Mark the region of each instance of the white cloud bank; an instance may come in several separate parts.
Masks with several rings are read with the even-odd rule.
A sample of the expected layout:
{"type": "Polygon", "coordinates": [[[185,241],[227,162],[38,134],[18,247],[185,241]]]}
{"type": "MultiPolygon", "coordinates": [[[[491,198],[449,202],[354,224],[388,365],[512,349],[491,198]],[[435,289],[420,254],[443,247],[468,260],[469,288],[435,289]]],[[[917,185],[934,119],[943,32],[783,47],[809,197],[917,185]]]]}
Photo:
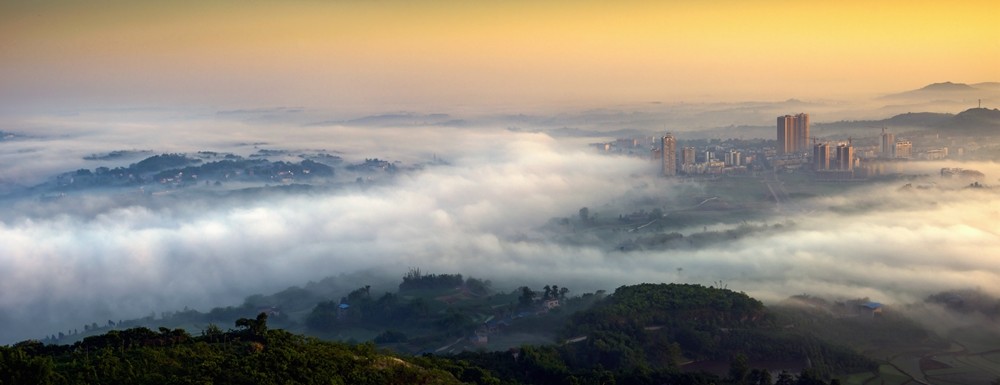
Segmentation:
{"type": "MultiPolygon", "coordinates": [[[[777,214],[772,222],[794,222],[783,229],[701,248],[623,253],[591,241],[567,243],[549,239],[540,227],[553,217],[573,216],[583,206],[595,207],[624,196],[650,196],[665,202],[675,190],[671,181],[651,177],[657,166],[642,160],[600,156],[576,142],[558,141],[542,134],[516,133],[498,129],[363,129],[343,127],[288,128],[242,126],[223,123],[201,143],[194,130],[174,142],[158,127],[147,132],[148,143],[132,135],[127,143],[113,141],[120,127],[81,135],[163,151],[227,150],[221,146],[262,140],[284,148],[324,148],[364,157],[412,160],[432,153],[450,160],[452,165],[432,167],[399,177],[394,183],[364,190],[349,188],[218,204],[194,201],[152,206],[115,202],[114,196],[78,197],[69,202],[85,202],[80,208],[50,202],[57,208],[26,210],[19,201],[0,224],[0,343],[41,336],[107,318],[126,319],[187,306],[200,310],[237,303],[252,293],[266,293],[331,275],[373,268],[402,273],[410,266],[431,272],[455,272],[517,285],[521,283],[555,283],[579,291],[605,289],[636,282],[724,282],[730,287],[770,301],[801,293],[870,297],[887,302],[917,300],[938,290],[973,287],[1000,295],[1000,193],[995,190],[897,190],[897,184],[864,187],[846,196],[819,198],[802,204],[808,211],[777,214]],[[41,211],[49,215],[16,214],[41,211]]],[[[62,143],[67,148],[51,147],[45,151],[94,152],[77,143],[62,143]]],[[[995,180],[1000,166],[975,164],[995,180]]],[[[20,156],[6,148],[3,155],[20,156]]]]}

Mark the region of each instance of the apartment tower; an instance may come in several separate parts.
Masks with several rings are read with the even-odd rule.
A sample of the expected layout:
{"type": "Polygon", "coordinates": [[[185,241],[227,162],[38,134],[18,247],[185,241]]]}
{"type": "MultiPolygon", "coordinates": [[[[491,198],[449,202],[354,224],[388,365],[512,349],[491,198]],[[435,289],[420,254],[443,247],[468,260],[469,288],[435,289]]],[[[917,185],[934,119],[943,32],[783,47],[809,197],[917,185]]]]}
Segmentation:
{"type": "Polygon", "coordinates": [[[682,165],[692,165],[696,163],[696,158],[695,160],[696,153],[696,149],[693,147],[684,147],[682,151],[682,165]]]}
{"type": "Polygon", "coordinates": [[[896,158],[906,159],[910,159],[912,156],[912,142],[905,140],[900,140],[895,143],[895,149],[894,154],[896,158]]]}
{"type": "Polygon", "coordinates": [[[786,115],[777,118],[777,151],[779,155],[804,153],[808,151],[809,129],[809,114],[801,113],[796,115],[786,115]]]}
{"type": "Polygon", "coordinates": [[[896,143],[895,138],[893,133],[887,132],[884,127],[881,134],[880,151],[880,157],[882,158],[891,159],[896,158],[896,143]]]}
{"type": "Polygon", "coordinates": [[[830,170],[830,148],[829,144],[825,143],[821,143],[814,145],[813,158],[814,166],[814,170],[819,171],[830,170]]]}
{"type": "Polygon", "coordinates": [[[668,133],[661,138],[660,148],[661,164],[661,175],[666,176],[674,176],[677,174],[676,157],[676,139],[672,134],[668,133]]]}
{"type": "Polygon", "coordinates": [[[839,144],[836,149],[837,159],[837,169],[843,171],[852,171],[853,169],[854,153],[852,144],[839,144]]]}

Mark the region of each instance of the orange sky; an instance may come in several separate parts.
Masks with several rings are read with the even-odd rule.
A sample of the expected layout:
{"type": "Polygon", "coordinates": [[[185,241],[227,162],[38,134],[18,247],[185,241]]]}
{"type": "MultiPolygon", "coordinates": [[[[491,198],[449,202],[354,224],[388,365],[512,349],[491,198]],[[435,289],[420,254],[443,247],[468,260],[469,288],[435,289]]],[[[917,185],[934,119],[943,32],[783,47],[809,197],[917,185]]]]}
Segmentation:
{"type": "Polygon", "coordinates": [[[117,105],[310,106],[330,105],[445,108],[449,106],[526,106],[575,103],[590,105],[652,101],[820,98],[907,90],[940,81],[970,82],[1000,81],[1000,2],[843,1],[839,2],[767,1],[645,2],[531,2],[349,1],[219,1],[206,5],[196,1],[156,2],[97,1],[68,6],[57,2],[7,1],[0,5],[0,102],[8,104],[113,106],[117,105]]]}

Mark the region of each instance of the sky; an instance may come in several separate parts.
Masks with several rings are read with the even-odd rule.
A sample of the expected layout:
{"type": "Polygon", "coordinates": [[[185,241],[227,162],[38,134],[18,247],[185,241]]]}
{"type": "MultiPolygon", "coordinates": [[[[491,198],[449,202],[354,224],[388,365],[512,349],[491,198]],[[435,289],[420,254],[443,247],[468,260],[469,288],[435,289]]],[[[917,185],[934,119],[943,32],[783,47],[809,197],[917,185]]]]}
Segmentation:
{"type": "Polygon", "coordinates": [[[525,107],[645,102],[810,98],[897,92],[945,81],[972,83],[1000,79],[1000,26],[994,20],[1000,9],[996,1],[935,2],[931,1],[770,1],[644,2],[554,1],[456,2],[434,1],[211,1],[111,1],[71,2],[14,0],[0,3],[0,100],[8,110],[63,108],[178,106],[288,106],[404,109],[525,107]]]}

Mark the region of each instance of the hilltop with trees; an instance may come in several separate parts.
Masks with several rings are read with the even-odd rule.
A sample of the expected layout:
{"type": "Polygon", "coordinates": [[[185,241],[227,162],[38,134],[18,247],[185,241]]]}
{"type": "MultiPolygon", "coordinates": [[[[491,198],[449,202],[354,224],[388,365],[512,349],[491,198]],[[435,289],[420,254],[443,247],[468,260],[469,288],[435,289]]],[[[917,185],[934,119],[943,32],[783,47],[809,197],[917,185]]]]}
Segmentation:
{"type": "MultiPolygon", "coordinates": [[[[136,327],[89,336],[69,345],[44,344],[35,340],[0,348],[0,384],[155,383],[272,384],[301,383],[368,384],[403,383],[412,384],[603,384],[614,383],[647,384],[679,383],[696,384],[771,384],[771,372],[753,367],[758,355],[783,354],[806,357],[822,364],[803,369],[797,376],[784,371],[776,376],[778,384],[816,384],[839,383],[830,379],[830,370],[871,370],[871,362],[853,353],[838,350],[818,341],[800,341],[769,326],[770,315],[760,302],[741,293],[697,285],[645,284],[621,287],[608,297],[591,294],[592,308],[568,316],[562,334],[585,333],[583,339],[565,340],[562,344],[525,345],[506,351],[467,351],[454,355],[429,355],[408,356],[377,349],[375,345],[328,342],[269,327],[268,312],[235,320],[235,328],[224,331],[211,324],[195,337],[182,329],[136,327]],[[686,371],[680,365],[690,357],[709,358],[729,357],[729,369],[726,375],[686,371]]],[[[544,292],[549,301],[561,298],[566,292],[550,284],[544,292]]],[[[349,302],[369,297],[368,288],[361,288],[346,296],[349,302]]],[[[370,301],[374,309],[393,308],[382,298],[370,301]]],[[[401,338],[397,333],[381,333],[377,339],[401,338]]],[[[532,292],[533,301],[545,301],[532,292]]],[[[522,295],[534,290],[521,288],[522,295]]],[[[462,315],[452,310],[449,316],[462,315]]]]}

